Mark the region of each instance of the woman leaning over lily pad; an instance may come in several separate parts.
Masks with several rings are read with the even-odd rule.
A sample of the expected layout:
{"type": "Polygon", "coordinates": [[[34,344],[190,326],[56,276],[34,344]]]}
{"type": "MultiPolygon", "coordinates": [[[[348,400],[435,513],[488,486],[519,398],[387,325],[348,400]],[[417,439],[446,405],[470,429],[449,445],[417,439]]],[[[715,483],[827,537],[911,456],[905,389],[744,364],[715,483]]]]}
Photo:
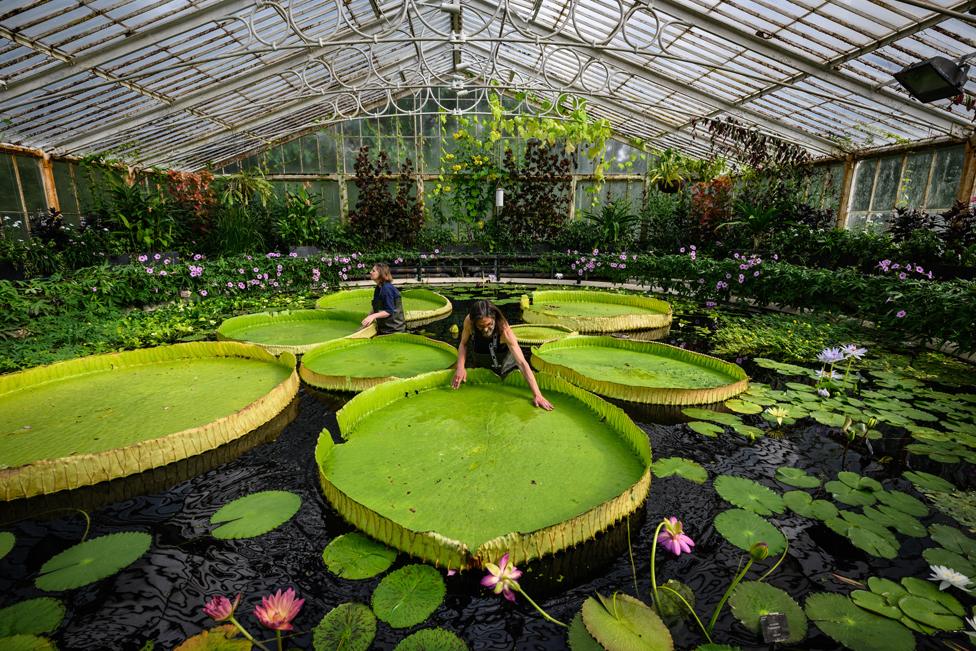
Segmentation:
{"type": "Polygon", "coordinates": [[[458,353],[458,358],[455,375],[452,381],[452,388],[457,389],[467,379],[466,365],[488,368],[503,377],[517,368],[521,371],[533,393],[533,401],[535,406],[551,411],[554,407],[541,393],[531,368],[524,356],[514,333],[507,320],[496,305],[487,300],[480,300],[473,303],[464,321],[458,353]]]}

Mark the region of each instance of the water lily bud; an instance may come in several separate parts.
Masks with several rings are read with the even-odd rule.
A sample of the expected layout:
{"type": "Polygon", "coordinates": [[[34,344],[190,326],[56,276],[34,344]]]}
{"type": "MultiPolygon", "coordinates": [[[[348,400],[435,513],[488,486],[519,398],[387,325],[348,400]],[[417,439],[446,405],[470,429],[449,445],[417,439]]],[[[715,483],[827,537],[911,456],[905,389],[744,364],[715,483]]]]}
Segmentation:
{"type": "Polygon", "coordinates": [[[753,561],[761,561],[768,557],[769,551],[767,543],[763,542],[759,542],[750,547],[749,554],[753,561]]]}
{"type": "Polygon", "coordinates": [[[873,417],[870,417],[867,422],[867,426],[869,429],[873,429],[878,422],[877,418],[873,417]]]}
{"type": "Polygon", "coordinates": [[[853,420],[850,416],[846,416],[842,428],[842,432],[848,432],[853,424],[853,420]]]}

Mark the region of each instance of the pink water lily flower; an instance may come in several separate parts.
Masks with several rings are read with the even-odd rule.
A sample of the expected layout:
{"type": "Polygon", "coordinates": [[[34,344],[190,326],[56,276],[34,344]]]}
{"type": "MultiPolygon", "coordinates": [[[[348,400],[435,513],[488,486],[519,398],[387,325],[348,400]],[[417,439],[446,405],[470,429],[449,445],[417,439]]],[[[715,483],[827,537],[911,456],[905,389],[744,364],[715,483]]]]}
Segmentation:
{"type": "Polygon", "coordinates": [[[683,532],[683,524],[675,517],[671,517],[664,520],[664,530],[659,534],[658,541],[661,544],[675,555],[679,557],[681,553],[690,553],[695,544],[693,540],[683,532]]]}
{"type": "Polygon", "coordinates": [[[522,576],[522,572],[515,567],[514,564],[509,564],[509,555],[507,552],[501,559],[498,565],[487,562],[485,566],[489,573],[481,581],[481,585],[487,587],[494,587],[494,594],[501,594],[510,601],[515,602],[515,595],[513,589],[518,590],[518,585],[517,580],[522,576]]]}
{"type": "Polygon", "coordinates": [[[289,588],[283,592],[279,589],[275,594],[262,597],[262,603],[255,607],[254,613],[262,625],[270,629],[278,631],[289,630],[293,629],[292,621],[297,615],[304,603],[305,599],[296,599],[295,589],[289,588]]]}
{"type": "Polygon", "coordinates": [[[203,609],[206,614],[217,622],[225,621],[232,617],[241,599],[241,594],[238,594],[233,603],[223,595],[217,595],[211,598],[206,604],[203,609]]]}

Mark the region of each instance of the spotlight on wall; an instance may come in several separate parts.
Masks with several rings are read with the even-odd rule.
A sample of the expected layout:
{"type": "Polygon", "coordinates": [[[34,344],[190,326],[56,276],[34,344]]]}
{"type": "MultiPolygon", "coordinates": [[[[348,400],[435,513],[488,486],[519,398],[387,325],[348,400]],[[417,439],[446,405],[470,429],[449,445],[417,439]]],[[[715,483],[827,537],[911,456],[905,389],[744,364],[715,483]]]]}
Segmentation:
{"type": "Polygon", "coordinates": [[[960,64],[944,57],[937,56],[928,60],[913,64],[894,74],[895,79],[914,97],[920,101],[926,103],[957,96],[962,92],[968,77],[969,66],[960,64]]]}

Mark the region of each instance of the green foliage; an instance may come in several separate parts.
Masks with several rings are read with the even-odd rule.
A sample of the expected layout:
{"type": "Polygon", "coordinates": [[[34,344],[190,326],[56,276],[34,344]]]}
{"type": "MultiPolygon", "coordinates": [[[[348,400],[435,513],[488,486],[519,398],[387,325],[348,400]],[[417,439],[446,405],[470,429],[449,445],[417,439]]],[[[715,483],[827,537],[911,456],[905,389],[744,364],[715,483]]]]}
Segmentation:
{"type": "Polygon", "coordinates": [[[728,475],[721,475],[714,480],[714,488],[722,498],[736,506],[749,510],[760,515],[769,515],[783,512],[783,505],[782,498],[776,493],[752,480],[742,477],[736,477],[728,475]]]}
{"type": "Polygon", "coordinates": [[[383,544],[375,541],[361,534],[353,532],[339,536],[329,543],[323,553],[323,560],[327,568],[336,575],[346,579],[364,579],[373,577],[387,570],[396,558],[397,552],[383,544]]]}
{"type": "Polygon", "coordinates": [[[431,628],[418,631],[408,636],[398,643],[393,651],[467,651],[468,647],[464,641],[452,632],[439,628],[431,628]]]}
{"type": "Polygon", "coordinates": [[[373,609],[378,618],[395,628],[406,628],[423,622],[443,601],[446,590],[441,574],[431,566],[415,564],[403,567],[388,575],[381,581],[373,593],[372,602],[373,609]]]}
{"type": "Polygon", "coordinates": [[[866,343],[872,335],[848,320],[837,318],[833,319],[820,315],[812,316],[776,313],[763,313],[745,316],[723,313],[719,313],[718,327],[712,335],[713,354],[720,356],[759,357],[772,357],[779,361],[815,363],[816,357],[824,348],[851,341],[866,343]]]}
{"type": "Polygon", "coordinates": [[[621,593],[615,593],[611,598],[598,594],[585,600],[582,609],[582,619],[588,633],[605,648],[623,651],[628,651],[641,649],[648,651],[672,651],[673,641],[668,628],[653,609],[631,596],[621,593]]]}
{"type": "Polygon", "coordinates": [[[847,597],[835,594],[816,593],[809,596],[805,603],[805,611],[808,618],[822,631],[840,644],[854,651],[912,651],[915,647],[914,638],[909,630],[897,622],[859,608],[847,597]]]}
{"type": "Polygon", "coordinates": [[[320,222],[317,210],[316,200],[308,194],[307,189],[303,187],[296,192],[286,191],[284,204],[276,216],[274,222],[274,233],[278,244],[283,247],[294,246],[317,245],[320,240],[320,222]]]}
{"type": "Polygon", "coordinates": [[[377,623],[372,611],[365,605],[357,603],[345,603],[339,605],[326,614],[320,622],[313,630],[313,647],[315,651],[366,651],[370,646],[375,636],[377,623]]]}
{"type": "Polygon", "coordinates": [[[598,211],[584,211],[583,218],[588,222],[588,226],[599,246],[611,251],[620,251],[626,249],[633,243],[635,235],[635,229],[640,220],[638,215],[631,213],[630,203],[625,199],[610,200],[602,205],[598,211]]]}
{"type": "Polygon", "coordinates": [[[359,194],[355,209],[350,212],[349,218],[352,229],[358,236],[371,243],[396,243],[400,245],[412,245],[424,222],[423,202],[417,197],[417,188],[413,173],[413,162],[407,158],[396,177],[396,189],[394,193],[389,186],[392,175],[389,155],[384,151],[380,151],[375,160],[371,159],[368,146],[362,146],[355,162],[356,184],[359,194]]]}
{"type": "Polygon", "coordinates": [[[9,532],[0,532],[0,559],[4,558],[12,549],[15,545],[16,539],[13,533],[9,532]]]}
{"type": "Polygon", "coordinates": [[[755,634],[760,634],[761,617],[771,613],[783,613],[787,618],[789,638],[779,641],[786,644],[800,643],[807,635],[807,619],[801,607],[785,591],[758,581],[746,581],[739,584],[731,596],[729,602],[733,615],[749,630],[755,634]]]}
{"type": "Polygon", "coordinates": [[[768,545],[769,555],[773,556],[784,552],[786,548],[786,540],[784,535],[774,526],[753,512],[741,509],[732,509],[723,512],[716,516],[714,523],[716,530],[729,542],[743,550],[747,551],[758,542],[764,542],[768,545]]]}
{"type": "Polygon", "coordinates": [[[671,457],[655,460],[652,465],[653,474],[657,477],[662,478],[672,476],[678,476],[700,484],[707,480],[708,474],[706,470],[698,463],[688,459],[677,457],[671,457]]]}
{"type": "Polygon", "coordinates": [[[213,529],[211,535],[218,539],[235,539],[256,537],[271,531],[290,519],[301,507],[301,500],[299,496],[286,491],[263,491],[239,498],[221,507],[210,519],[211,525],[220,525],[213,529]]]}
{"type": "Polygon", "coordinates": [[[21,601],[0,610],[0,636],[7,636],[23,634],[28,635],[36,635],[55,631],[60,625],[65,613],[65,607],[59,600],[47,597],[41,597],[21,601]]]}

